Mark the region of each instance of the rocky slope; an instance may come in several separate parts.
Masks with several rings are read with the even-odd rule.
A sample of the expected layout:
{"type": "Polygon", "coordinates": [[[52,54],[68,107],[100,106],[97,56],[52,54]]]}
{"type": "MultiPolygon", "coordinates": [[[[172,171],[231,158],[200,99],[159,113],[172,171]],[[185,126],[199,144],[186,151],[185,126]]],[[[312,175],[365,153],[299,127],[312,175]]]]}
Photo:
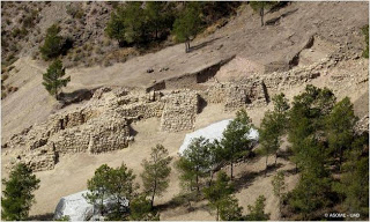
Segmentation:
{"type": "MultiPolygon", "coordinates": [[[[151,145],[162,142],[169,150],[172,156],[176,156],[177,149],[184,137],[185,133],[224,118],[231,118],[236,109],[246,108],[257,127],[265,111],[271,108],[270,97],[279,92],[284,92],[289,99],[301,92],[308,83],[332,89],[339,100],[347,95],[355,104],[356,113],[363,121],[360,128],[367,130],[368,106],[364,107],[364,101],[368,101],[368,61],[360,56],[365,45],[360,28],[368,22],[368,2],[295,2],[286,7],[266,15],[267,26],[260,27],[258,15],[246,6],[241,8],[238,15],[225,26],[205,38],[197,38],[192,44],[194,50],[186,55],[182,44],[168,47],[158,52],[137,57],[110,67],[71,68],[66,71],[73,78],[65,90],[65,102],[61,105],[48,95],[41,84],[43,74],[48,64],[25,57],[19,58],[5,83],[20,88],[2,100],[2,169],[6,172],[6,168],[19,161],[27,162],[34,170],[43,171],[37,173],[43,183],[36,195],[37,202],[32,214],[51,213],[54,204],[60,197],[84,189],[86,180],[100,164],[107,162],[117,165],[124,161],[139,174],[141,169],[140,163],[149,153],[151,145]],[[70,182],[58,179],[56,175],[63,177],[72,177],[70,182]],[[153,69],[152,73],[147,73],[148,68],[153,69]]],[[[238,196],[244,207],[254,201],[256,194],[269,189],[271,177],[263,178],[258,175],[263,165],[257,162],[237,166],[237,176],[243,181],[246,172],[256,173],[255,180],[250,186],[241,186],[238,196]],[[246,194],[252,198],[243,198],[246,194]]],[[[180,190],[177,180],[178,172],[172,172],[169,193],[158,202],[165,204],[180,190]]],[[[175,209],[176,215],[168,209],[163,211],[164,217],[169,220],[188,219],[180,217],[187,212],[181,207],[175,209]]],[[[266,191],[269,212],[273,214],[272,220],[279,217],[273,194],[266,191]]],[[[196,219],[214,219],[199,206],[191,215],[196,219]]],[[[282,169],[288,170],[293,166],[287,161],[282,161],[282,169]]],[[[293,188],[296,175],[291,175],[289,184],[293,188]]]]}

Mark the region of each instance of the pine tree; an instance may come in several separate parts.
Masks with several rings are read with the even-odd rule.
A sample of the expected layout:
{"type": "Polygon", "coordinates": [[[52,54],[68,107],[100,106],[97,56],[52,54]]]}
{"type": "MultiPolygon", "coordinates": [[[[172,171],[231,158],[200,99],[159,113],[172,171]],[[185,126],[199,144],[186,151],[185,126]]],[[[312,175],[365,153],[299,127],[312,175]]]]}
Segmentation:
{"type": "Polygon", "coordinates": [[[42,83],[45,87],[48,92],[57,99],[61,88],[66,86],[69,81],[71,80],[70,76],[64,79],[61,78],[65,75],[65,70],[61,61],[61,60],[57,59],[48,67],[47,72],[43,74],[43,78],[44,82],[42,83]]]}
{"type": "Polygon", "coordinates": [[[300,214],[303,220],[309,220],[313,218],[313,213],[317,210],[328,206],[331,202],[330,195],[333,193],[332,188],[332,180],[329,173],[327,164],[328,154],[327,148],[320,142],[315,139],[314,136],[311,136],[304,139],[304,140],[301,144],[302,148],[298,156],[302,170],[301,176],[298,184],[290,194],[289,205],[293,208],[295,213],[300,214]]]}
{"type": "Polygon", "coordinates": [[[63,48],[64,42],[63,37],[59,35],[60,29],[58,25],[54,24],[52,26],[47,29],[46,34],[44,45],[40,47],[40,51],[44,59],[46,60],[57,57],[57,56],[61,54],[63,48]]]}
{"type": "Polygon", "coordinates": [[[2,184],[6,187],[3,191],[3,195],[1,198],[1,204],[2,208],[1,215],[3,220],[27,220],[29,213],[29,211],[35,198],[32,193],[39,188],[40,180],[36,178],[36,176],[32,174],[32,170],[28,168],[25,164],[19,162],[13,169],[10,173],[8,180],[4,179],[2,180],[2,184]]]}
{"type": "Polygon", "coordinates": [[[173,17],[172,13],[173,15],[171,4],[172,6],[171,2],[164,2],[148,1],[150,2],[146,2],[145,14],[147,18],[148,24],[147,26],[150,32],[155,34],[154,35],[156,41],[157,40],[162,32],[163,32],[167,29],[172,29],[173,17]]]}
{"type": "Polygon", "coordinates": [[[337,183],[336,191],[345,196],[345,198],[342,204],[345,211],[351,214],[359,213],[361,217],[356,219],[364,219],[368,218],[369,214],[369,164],[368,166],[369,158],[368,153],[363,151],[368,150],[369,138],[367,133],[355,139],[352,144],[351,149],[346,150],[344,154],[346,161],[343,165],[343,169],[339,185],[337,183]]]}
{"type": "Polygon", "coordinates": [[[277,157],[276,153],[280,147],[281,142],[280,139],[282,129],[282,125],[280,121],[279,116],[278,114],[273,112],[267,111],[265,114],[263,120],[262,118],[261,126],[259,130],[259,141],[261,145],[261,148],[262,154],[266,156],[266,162],[265,175],[266,177],[268,166],[268,155],[275,154],[275,162],[276,164],[277,157]]]}
{"type": "Polygon", "coordinates": [[[287,118],[287,112],[290,107],[289,106],[288,102],[283,93],[276,95],[272,99],[274,103],[274,110],[266,112],[262,121],[259,131],[259,142],[261,145],[261,150],[262,154],[266,156],[266,164],[265,175],[266,177],[268,166],[268,155],[275,154],[275,166],[277,161],[277,152],[280,147],[281,143],[281,137],[286,133],[288,119],[287,118]]]}
{"type": "Polygon", "coordinates": [[[194,187],[200,194],[202,183],[202,179],[208,177],[209,177],[209,173],[212,168],[210,154],[210,147],[212,146],[209,141],[202,137],[199,138],[195,138],[191,143],[188,148],[184,151],[183,156],[181,156],[176,165],[181,173],[180,178],[184,185],[189,187],[192,192],[194,187]]]}
{"type": "Polygon", "coordinates": [[[264,212],[265,207],[265,203],[266,199],[263,195],[260,195],[257,199],[254,206],[248,205],[248,208],[250,212],[250,214],[246,216],[247,220],[254,221],[264,221],[269,220],[269,215],[264,212]]]}
{"type": "Polygon", "coordinates": [[[336,99],[333,93],[328,88],[320,89],[312,85],[307,85],[305,91],[301,94],[294,97],[292,107],[289,111],[288,116],[289,120],[288,135],[288,140],[291,144],[294,155],[291,159],[295,162],[297,167],[303,159],[299,158],[302,150],[304,152],[302,143],[304,142],[307,137],[312,136],[317,139],[320,139],[324,137],[324,132],[326,128],[326,120],[328,117],[334,106],[336,99]]]}
{"type": "Polygon", "coordinates": [[[274,177],[272,181],[274,195],[279,198],[279,212],[281,215],[282,201],[282,200],[284,193],[286,186],[285,188],[285,184],[284,179],[285,181],[284,173],[281,171],[279,171],[274,177]]]}
{"type": "Polygon", "coordinates": [[[329,147],[331,149],[335,156],[339,157],[339,169],[341,169],[343,152],[350,147],[352,142],[354,138],[354,126],[357,120],[353,109],[353,105],[348,97],[346,97],[335,105],[327,120],[327,127],[329,147]]]}
{"type": "Polygon", "coordinates": [[[369,58],[369,25],[367,25],[362,28],[362,32],[363,32],[366,45],[365,48],[363,52],[363,57],[365,58],[369,58]]]}
{"type": "Polygon", "coordinates": [[[230,195],[220,201],[220,207],[219,211],[220,219],[224,221],[240,221],[242,218],[242,212],[243,208],[238,205],[238,200],[232,195],[230,195]]]}
{"type": "Polygon", "coordinates": [[[223,215],[226,216],[227,212],[226,213],[227,209],[225,208],[228,204],[225,203],[230,203],[230,195],[233,193],[234,189],[233,185],[230,182],[230,178],[222,171],[218,173],[216,181],[210,185],[210,186],[203,189],[203,192],[206,198],[209,202],[209,205],[211,208],[216,210],[216,220],[218,221],[220,217],[221,211],[221,209],[225,209],[223,215]]]}
{"type": "Polygon", "coordinates": [[[252,1],[251,0],[250,5],[254,11],[259,11],[259,12],[261,19],[261,26],[263,26],[265,25],[264,21],[264,17],[265,13],[264,10],[274,6],[277,2],[269,1],[252,1]]]}
{"type": "Polygon", "coordinates": [[[113,170],[113,169],[106,164],[102,164],[99,168],[95,170],[94,177],[87,181],[87,187],[89,191],[84,197],[89,203],[95,206],[97,206],[100,213],[103,217],[108,211],[105,205],[104,204],[104,200],[106,200],[111,195],[110,190],[110,186],[109,182],[111,174],[113,170]]]}
{"type": "Polygon", "coordinates": [[[125,15],[125,11],[124,7],[120,6],[116,8],[115,11],[111,13],[111,17],[107,24],[107,27],[105,28],[105,32],[109,37],[117,40],[120,46],[123,46],[125,42],[125,27],[124,23],[125,15]]]}
{"type": "Polygon", "coordinates": [[[130,203],[130,217],[129,215],[130,220],[137,221],[159,221],[161,216],[157,213],[153,211],[150,200],[146,199],[146,195],[138,195],[140,196],[134,198],[130,203]]]}
{"type": "Polygon", "coordinates": [[[171,170],[169,165],[172,159],[173,158],[168,156],[168,150],[158,143],[155,148],[152,148],[152,150],[149,161],[145,159],[142,164],[144,171],[141,175],[143,182],[144,192],[151,196],[151,200],[150,202],[152,208],[154,206],[154,200],[155,196],[159,196],[168,188],[169,184],[169,177],[171,170]]]}
{"type": "Polygon", "coordinates": [[[149,34],[145,31],[147,30],[146,21],[144,11],[142,8],[142,2],[127,2],[126,5],[124,12],[125,41],[128,43],[140,43],[138,44],[145,42],[147,39],[147,34],[149,34]]]}
{"type": "Polygon", "coordinates": [[[113,220],[124,220],[127,216],[127,209],[126,200],[131,201],[135,195],[136,190],[139,188],[139,185],[134,183],[136,177],[133,173],[133,169],[128,169],[126,165],[123,162],[121,166],[111,171],[108,182],[108,186],[111,199],[112,197],[116,202],[112,207],[111,211],[108,216],[108,219],[113,220]]]}
{"type": "Polygon", "coordinates": [[[185,9],[174,22],[173,31],[176,36],[177,40],[181,42],[185,42],[185,51],[186,53],[190,52],[190,37],[195,36],[199,29],[201,24],[200,15],[201,11],[200,10],[200,6],[198,2],[186,2],[185,9]]]}
{"type": "Polygon", "coordinates": [[[283,93],[282,93],[275,95],[272,99],[272,100],[274,104],[274,112],[276,112],[280,114],[283,114],[287,112],[290,108],[290,106],[287,99],[283,93]]]}
{"type": "Polygon", "coordinates": [[[230,177],[233,178],[233,164],[241,157],[246,155],[250,152],[251,146],[251,142],[247,136],[249,134],[252,124],[250,118],[245,110],[239,110],[236,114],[236,118],[230,122],[226,128],[223,133],[223,137],[220,142],[222,155],[224,159],[229,162],[230,166],[230,177]]]}
{"type": "Polygon", "coordinates": [[[123,162],[122,165],[115,169],[110,167],[106,164],[104,164],[98,168],[95,172],[94,177],[89,180],[87,184],[89,192],[83,197],[88,200],[87,201],[93,205],[98,207],[99,211],[102,216],[106,216],[110,220],[126,220],[128,216],[127,204],[126,200],[131,201],[135,195],[135,191],[140,187],[136,184],[134,184],[134,180],[136,176],[134,175],[132,170],[127,168],[123,162]],[[108,207],[103,202],[108,199],[112,199],[117,201],[108,207]]]}

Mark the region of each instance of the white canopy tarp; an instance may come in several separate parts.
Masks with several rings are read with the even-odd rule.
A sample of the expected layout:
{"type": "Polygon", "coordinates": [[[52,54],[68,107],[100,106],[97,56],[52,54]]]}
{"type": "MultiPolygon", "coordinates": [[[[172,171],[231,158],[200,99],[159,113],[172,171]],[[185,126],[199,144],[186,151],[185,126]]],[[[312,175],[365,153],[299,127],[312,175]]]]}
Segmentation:
{"type": "MultiPolygon", "coordinates": [[[[179,155],[182,155],[183,153],[188,147],[193,139],[196,138],[203,137],[211,142],[212,142],[217,139],[217,140],[221,140],[223,136],[222,134],[231,120],[234,120],[232,119],[227,119],[212,124],[208,126],[195,131],[186,135],[182,145],[180,146],[179,151],[179,155]]],[[[258,131],[256,129],[252,128],[247,136],[247,138],[251,140],[258,141],[259,135],[258,131]]]]}
{"type": "MultiPolygon", "coordinates": [[[[94,211],[94,206],[88,203],[86,199],[82,196],[90,191],[86,190],[61,198],[55,210],[54,215],[54,219],[59,219],[64,216],[69,216],[70,221],[87,221],[91,220],[95,221],[99,219],[100,215],[97,208],[94,211]]],[[[113,203],[116,203],[116,199],[112,198],[108,198],[103,201],[103,203],[106,207],[110,208],[113,203]]],[[[120,201],[122,205],[128,207],[129,201],[125,198],[120,201]]]]}
{"type": "Polygon", "coordinates": [[[56,219],[58,219],[64,216],[69,216],[70,220],[73,221],[84,221],[88,220],[92,217],[94,213],[94,209],[93,205],[89,204],[83,196],[83,194],[85,194],[89,191],[84,191],[80,192],[64,197],[62,197],[59,202],[55,210],[54,217],[56,219]]]}

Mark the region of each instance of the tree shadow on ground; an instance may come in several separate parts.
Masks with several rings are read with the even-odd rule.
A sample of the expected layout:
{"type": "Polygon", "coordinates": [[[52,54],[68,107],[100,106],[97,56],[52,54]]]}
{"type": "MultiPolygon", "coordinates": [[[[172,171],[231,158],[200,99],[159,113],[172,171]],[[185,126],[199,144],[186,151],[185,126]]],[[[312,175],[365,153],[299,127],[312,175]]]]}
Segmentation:
{"type": "Polygon", "coordinates": [[[45,213],[47,214],[42,214],[30,216],[28,219],[30,221],[52,221],[53,219],[54,214],[52,213],[45,213]]]}
{"type": "Polygon", "coordinates": [[[200,49],[211,44],[217,40],[221,39],[222,38],[224,37],[218,37],[213,39],[212,39],[204,42],[197,45],[193,46],[190,47],[189,52],[192,52],[200,49]]]}
{"type": "Polygon", "coordinates": [[[59,97],[59,101],[63,104],[63,107],[67,106],[74,103],[79,103],[86,100],[90,100],[94,93],[96,89],[80,89],[69,93],[60,93],[59,97]]]}
{"type": "MultiPolygon", "coordinates": [[[[233,180],[236,190],[239,191],[244,188],[246,188],[251,185],[256,178],[260,176],[264,176],[265,174],[265,169],[260,171],[254,172],[246,171],[238,178],[234,178],[234,180],[233,180]]],[[[268,165],[267,170],[267,174],[278,169],[284,165],[282,163],[278,163],[276,164],[268,165]]]]}
{"type": "Polygon", "coordinates": [[[291,10],[277,17],[270,19],[265,22],[266,25],[273,25],[277,24],[280,20],[281,19],[293,14],[294,13],[299,10],[297,9],[293,9],[295,10],[291,10]]]}

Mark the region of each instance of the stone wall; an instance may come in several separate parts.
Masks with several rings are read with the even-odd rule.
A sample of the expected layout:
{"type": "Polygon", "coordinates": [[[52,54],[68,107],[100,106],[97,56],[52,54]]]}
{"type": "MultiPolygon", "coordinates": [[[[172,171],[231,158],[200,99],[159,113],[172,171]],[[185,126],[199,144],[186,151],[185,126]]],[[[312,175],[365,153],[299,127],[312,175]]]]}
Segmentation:
{"type": "MultiPolygon", "coordinates": [[[[160,92],[153,90],[145,93],[141,91],[131,91],[125,88],[113,88],[104,87],[97,89],[91,99],[80,107],[73,110],[64,109],[50,117],[46,122],[32,126],[13,136],[2,148],[20,148],[24,151],[17,159],[28,164],[34,171],[52,169],[58,160],[59,155],[71,153],[88,152],[93,154],[125,148],[135,139],[131,134],[130,123],[137,120],[155,117],[161,118],[160,129],[167,132],[176,132],[193,129],[196,116],[200,111],[203,99],[207,103],[223,103],[225,111],[232,111],[236,109],[264,106],[269,102],[269,91],[279,91],[306,83],[320,76],[322,72],[336,64],[336,60],[328,58],[311,65],[302,67],[298,66],[288,71],[259,75],[251,75],[237,82],[228,82],[222,83],[218,82],[202,84],[202,87],[209,87],[205,90],[184,89],[171,91],[165,90],[160,92]]],[[[198,79],[197,74],[183,77],[185,81],[177,83],[184,85],[200,81],[204,81],[219,68],[215,66],[211,70],[204,69],[204,79],[198,79]]],[[[369,77],[364,77],[365,80],[360,79],[356,81],[367,81],[369,77]]]]}
{"type": "Polygon", "coordinates": [[[212,103],[223,103],[225,111],[229,111],[241,108],[250,108],[252,107],[266,105],[268,101],[268,96],[263,81],[251,81],[250,79],[246,79],[246,80],[238,82],[218,83],[213,86],[209,88],[205,94],[205,98],[207,102],[212,103]]]}
{"type": "Polygon", "coordinates": [[[6,143],[6,147],[13,148],[22,148],[24,152],[19,156],[18,160],[27,163],[34,171],[52,169],[58,160],[59,155],[71,153],[88,152],[93,154],[120,149],[127,147],[134,138],[131,134],[130,123],[135,119],[155,117],[162,116],[164,104],[161,100],[162,94],[157,92],[153,92],[137,95],[131,94],[125,89],[118,88],[112,89],[105,87],[97,90],[88,103],[81,107],[73,110],[65,111],[50,116],[46,122],[34,126],[12,137],[12,139],[6,143]]]}
{"type": "Polygon", "coordinates": [[[165,103],[161,121],[161,130],[169,132],[177,132],[187,130],[192,130],[196,115],[199,109],[199,94],[191,90],[184,90],[182,91],[174,91],[169,94],[163,98],[164,103],[165,103]]]}

